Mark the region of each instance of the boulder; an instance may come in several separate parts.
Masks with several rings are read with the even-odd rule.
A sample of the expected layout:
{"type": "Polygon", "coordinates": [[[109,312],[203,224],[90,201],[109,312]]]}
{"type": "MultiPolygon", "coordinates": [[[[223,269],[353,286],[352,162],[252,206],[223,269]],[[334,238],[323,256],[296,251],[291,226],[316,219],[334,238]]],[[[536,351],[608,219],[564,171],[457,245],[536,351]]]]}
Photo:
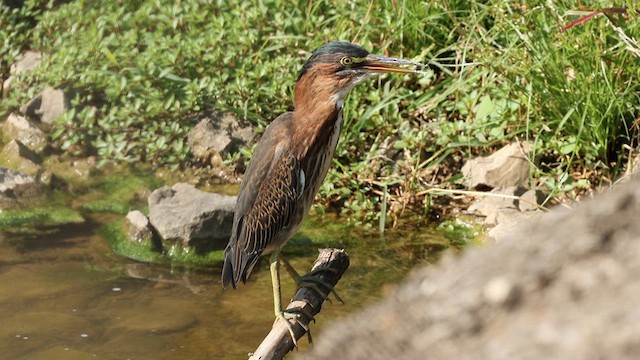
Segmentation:
{"type": "Polygon", "coordinates": [[[16,205],[21,201],[34,196],[40,193],[41,188],[35,178],[15,170],[10,169],[0,166],[0,208],[10,208],[16,205]]]}
{"type": "Polygon", "coordinates": [[[528,187],[530,172],[530,161],[528,157],[532,144],[525,142],[523,143],[514,143],[505,146],[490,156],[473,159],[466,162],[462,168],[462,172],[465,184],[468,188],[473,189],[492,188],[499,187],[504,188],[512,186],[519,186],[528,187]]]}
{"type": "Polygon", "coordinates": [[[192,184],[178,183],[171,187],[167,186],[154,190],[148,199],[149,207],[149,221],[166,246],[177,242],[186,247],[190,247],[200,251],[206,251],[224,248],[231,232],[235,202],[235,197],[206,192],[196,189],[192,184]]]}
{"type": "Polygon", "coordinates": [[[40,171],[42,167],[39,165],[40,161],[39,156],[19,141],[17,140],[12,140],[4,146],[0,155],[0,161],[6,166],[26,173],[32,175],[34,175],[40,171]]]}
{"type": "Polygon", "coordinates": [[[199,122],[189,133],[187,139],[187,143],[190,147],[192,153],[197,159],[220,166],[222,158],[228,154],[236,151],[240,148],[246,146],[253,140],[255,133],[252,126],[248,124],[240,122],[236,117],[229,113],[221,114],[214,113],[211,117],[206,117],[199,122]]]}
{"type": "Polygon", "coordinates": [[[19,141],[29,149],[38,154],[42,153],[48,144],[46,134],[37,126],[30,121],[26,117],[13,113],[12,112],[3,124],[2,129],[5,136],[12,140],[14,139],[19,141]]]}
{"type": "Polygon", "coordinates": [[[637,359],[640,348],[640,308],[637,304],[640,294],[640,220],[640,175],[593,199],[577,205],[572,209],[556,208],[489,246],[468,249],[464,254],[451,254],[437,264],[418,269],[385,300],[326,327],[315,339],[313,348],[307,353],[299,354],[301,359],[336,359],[336,354],[345,359],[447,359],[451,360],[482,359],[500,360],[515,359],[611,359],[628,360],[637,359]]]}

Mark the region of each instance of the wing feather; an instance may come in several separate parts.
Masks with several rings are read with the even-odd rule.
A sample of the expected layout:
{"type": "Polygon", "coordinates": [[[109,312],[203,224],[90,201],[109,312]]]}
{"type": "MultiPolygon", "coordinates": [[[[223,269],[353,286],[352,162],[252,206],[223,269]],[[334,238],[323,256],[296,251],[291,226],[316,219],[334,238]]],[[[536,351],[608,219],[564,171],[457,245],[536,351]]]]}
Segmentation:
{"type": "Polygon", "coordinates": [[[225,252],[225,261],[223,266],[222,279],[224,288],[230,283],[235,288],[240,281],[245,282],[253,267],[264,250],[268,248],[277,239],[283,229],[289,225],[295,213],[302,189],[300,164],[290,150],[287,137],[277,132],[285,131],[286,114],[275,120],[268,128],[256,149],[245,174],[237,200],[231,237],[225,252]]]}

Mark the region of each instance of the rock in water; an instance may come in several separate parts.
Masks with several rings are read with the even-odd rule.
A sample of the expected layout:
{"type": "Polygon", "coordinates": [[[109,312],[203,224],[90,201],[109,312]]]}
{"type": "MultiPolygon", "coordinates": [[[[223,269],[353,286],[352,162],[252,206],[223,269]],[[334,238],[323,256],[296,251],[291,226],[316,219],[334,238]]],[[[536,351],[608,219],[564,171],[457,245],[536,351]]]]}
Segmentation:
{"type": "Polygon", "coordinates": [[[231,232],[235,202],[235,197],[206,192],[196,189],[192,184],[178,183],[171,187],[167,186],[157,189],[151,194],[148,201],[149,205],[149,219],[152,226],[156,229],[166,246],[179,241],[183,246],[204,250],[220,249],[225,246],[231,232]]]}

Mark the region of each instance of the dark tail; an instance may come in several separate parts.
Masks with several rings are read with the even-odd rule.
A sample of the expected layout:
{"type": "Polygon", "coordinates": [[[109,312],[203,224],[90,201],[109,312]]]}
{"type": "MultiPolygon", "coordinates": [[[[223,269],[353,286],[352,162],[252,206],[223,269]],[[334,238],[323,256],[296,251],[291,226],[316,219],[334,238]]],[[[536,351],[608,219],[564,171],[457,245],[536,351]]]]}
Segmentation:
{"type": "Polygon", "coordinates": [[[223,268],[222,273],[222,280],[223,288],[227,288],[230,282],[234,289],[237,289],[238,279],[234,274],[233,260],[235,257],[234,250],[228,245],[225,250],[225,256],[223,268]]]}
{"type": "Polygon", "coordinates": [[[225,258],[222,273],[222,282],[224,289],[231,283],[232,287],[236,289],[241,280],[244,284],[260,256],[260,253],[248,254],[229,245],[225,248],[225,258]]]}

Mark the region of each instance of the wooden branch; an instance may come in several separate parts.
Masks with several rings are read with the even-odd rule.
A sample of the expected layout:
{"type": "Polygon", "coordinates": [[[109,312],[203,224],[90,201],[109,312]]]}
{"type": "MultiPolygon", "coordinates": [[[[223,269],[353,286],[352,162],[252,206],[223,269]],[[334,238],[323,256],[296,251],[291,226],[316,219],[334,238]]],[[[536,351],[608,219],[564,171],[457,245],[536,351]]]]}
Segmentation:
{"type": "MultiPolygon", "coordinates": [[[[341,249],[319,249],[320,253],[311,270],[312,277],[335,286],[346,270],[349,265],[349,256],[341,249]],[[334,269],[329,271],[320,271],[314,274],[313,272],[324,268],[334,269]]],[[[287,326],[280,321],[275,322],[271,330],[254,353],[250,355],[250,360],[272,360],[281,359],[289,352],[295,348],[287,326]]],[[[314,316],[320,312],[322,304],[325,300],[317,291],[307,288],[299,288],[292,300],[287,309],[303,309],[302,313],[314,316]]],[[[289,320],[293,328],[294,333],[297,341],[306,334],[306,330],[298,323],[294,320],[289,320]]],[[[301,314],[299,321],[307,328],[312,319],[306,316],[301,314]]],[[[325,289],[325,286],[318,284],[321,289],[329,293],[331,289],[325,289]]]]}

